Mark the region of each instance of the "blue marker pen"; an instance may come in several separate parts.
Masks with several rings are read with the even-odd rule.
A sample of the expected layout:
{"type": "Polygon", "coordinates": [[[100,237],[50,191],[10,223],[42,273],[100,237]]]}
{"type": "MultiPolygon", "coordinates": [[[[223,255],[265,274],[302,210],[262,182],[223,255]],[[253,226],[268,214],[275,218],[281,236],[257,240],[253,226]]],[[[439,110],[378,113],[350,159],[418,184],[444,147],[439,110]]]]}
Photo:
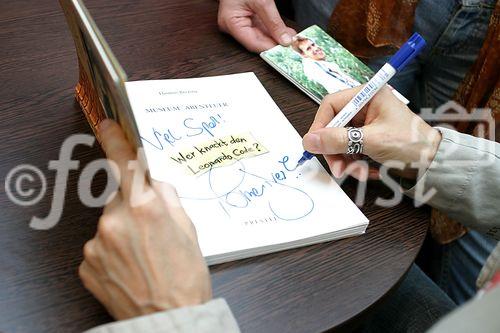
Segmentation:
{"type": "MultiPolygon", "coordinates": [[[[351,120],[397,72],[401,71],[408,63],[416,57],[426,44],[424,39],[418,33],[414,33],[410,38],[386,64],[366,83],[365,87],[354,96],[348,103],[333,119],[326,127],[345,127],[351,120]]],[[[297,167],[303,164],[314,157],[312,153],[304,151],[303,155],[297,163],[297,167]]]]}

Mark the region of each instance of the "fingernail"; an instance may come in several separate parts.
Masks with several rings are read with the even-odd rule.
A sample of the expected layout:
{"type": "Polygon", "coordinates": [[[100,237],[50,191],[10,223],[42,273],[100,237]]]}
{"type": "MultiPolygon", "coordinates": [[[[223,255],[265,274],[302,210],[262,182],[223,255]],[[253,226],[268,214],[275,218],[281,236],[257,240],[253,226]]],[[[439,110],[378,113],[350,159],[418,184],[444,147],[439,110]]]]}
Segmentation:
{"type": "Polygon", "coordinates": [[[315,152],[319,150],[321,145],[320,142],[320,137],[318,134],[312,133],[308,133],[304,136],[303,141],[304,147],[308,150],[312,152],[315,152]]]}
{"type": "Polygon", "coordinates": [[[281,43],[287,45],[291,44],[292,40],[292,37],[287,33],[283,33],[280,37],[280,39],[281,43]]]}

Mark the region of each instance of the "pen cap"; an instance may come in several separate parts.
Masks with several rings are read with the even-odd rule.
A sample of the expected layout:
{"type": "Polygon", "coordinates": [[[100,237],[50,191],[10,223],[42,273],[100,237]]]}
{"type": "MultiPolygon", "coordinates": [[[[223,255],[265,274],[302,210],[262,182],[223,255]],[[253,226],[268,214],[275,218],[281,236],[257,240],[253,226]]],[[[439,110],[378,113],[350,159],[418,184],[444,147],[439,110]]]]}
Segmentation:
{"type": "Polygon", "coordinates": [[[418,33],[414,33],[406,43],[401,46],[397,53],[392,56],[388,63],[394,68],[398,71],[402,70],[405,66],[419,54],[421,50],[425,47],[426,43],[422,36],[418,33]]]}

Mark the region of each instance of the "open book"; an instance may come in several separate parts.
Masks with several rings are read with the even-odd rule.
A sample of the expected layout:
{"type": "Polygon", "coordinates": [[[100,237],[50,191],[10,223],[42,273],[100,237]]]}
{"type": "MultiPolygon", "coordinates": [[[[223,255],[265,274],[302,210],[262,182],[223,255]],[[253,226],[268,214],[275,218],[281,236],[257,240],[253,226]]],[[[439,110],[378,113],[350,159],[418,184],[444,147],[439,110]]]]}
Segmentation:
{"type": "Polygon", "coordinates": [[[80,0],[60,0],[75,40],[80,66],[80,82],[77,88],[77,97],[92,127],[105,117],[116,119],[126,131],[129,140],[144,150],[151,178],[171,183],[176,187],[182,203],[197,229],[201,250],[209,265],[364,233],[368,223],[366,218],[315,158],[301,168],[296,168],[296,163],[303,150],[300,137],[253,73],[245,73],[213,77],[167,80],[129,81],[80,0]]]}
{"type": "MultiPolygon", "coordinates": [[[[269,64],[294,84],[316,102],[320,104],[324,96],[365,83],[374,75],[373,71],[323,30],[317,26],[313,25],[297,34],[289,47],[277,46],[261,53],[261,57],[269,64]]],[[[393,92],[403,103],[408,104],[408,100],[393,88],[393,92]]]]}

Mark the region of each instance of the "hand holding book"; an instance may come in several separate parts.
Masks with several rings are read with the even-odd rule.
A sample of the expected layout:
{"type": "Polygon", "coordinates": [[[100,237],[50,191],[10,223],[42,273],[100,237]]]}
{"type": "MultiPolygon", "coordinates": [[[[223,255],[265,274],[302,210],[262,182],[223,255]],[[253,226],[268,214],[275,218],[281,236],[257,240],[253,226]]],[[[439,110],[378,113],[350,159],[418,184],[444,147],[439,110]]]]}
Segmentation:
{"type": "Polygon", "coordinates": [[[102,141],[102,146],[108,158],[120,171],[120,175],[117,179],[120,183],[120,189],[106,206],[98,224],[98,233],[84,245],[84,259],[79,268],[79,274],[85,286],[106,308],[115,319],[121,320],[179,307],[198,305],[211,299],[212,293],[208,269],[200,251],[194,226],[181,205],[174,188],[170,184],[154,181],[148,182],[144,176],[145,172],[138,164],[135,170],[143,176],[138,178],[129,168],[129,162],[136,160],[136,155],[119,125],[112,120],[104,120],[98,127],[98,133],[102,141]],[[142,179],[146,182],[141,186],[133,186],[135,179],[142,179]]]}

